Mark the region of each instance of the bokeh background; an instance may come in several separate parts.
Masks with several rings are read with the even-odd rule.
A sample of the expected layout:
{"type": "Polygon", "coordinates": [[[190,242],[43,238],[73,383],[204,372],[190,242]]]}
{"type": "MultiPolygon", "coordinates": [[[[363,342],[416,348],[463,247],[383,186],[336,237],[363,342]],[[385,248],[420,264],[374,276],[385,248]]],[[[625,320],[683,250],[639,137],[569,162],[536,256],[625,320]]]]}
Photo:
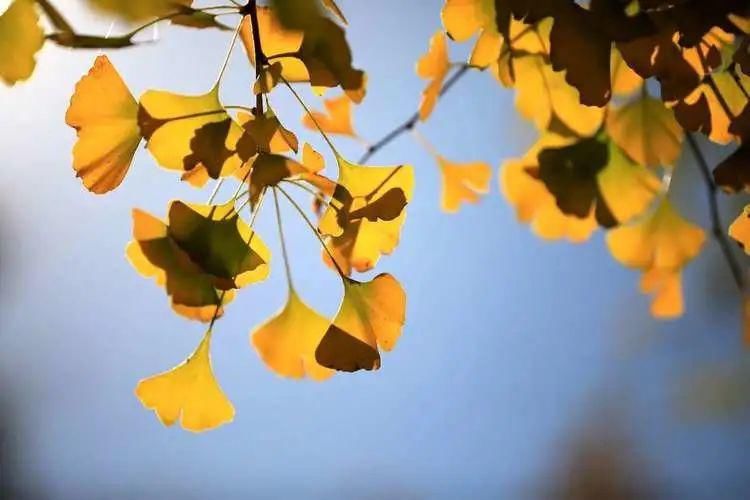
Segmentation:
{"type": "MultiPolygon", "coordinates": [[[[637,292],[638,276],[612,261],[600,235],[585,245],[541,242],[520,224],[493,180],[491,192],[481,204],[448,216],[439,210],[440,178],[432,159],[407,134],[376,156],[374,164],[413,163],[417,173],[417,188],[399,250],[379,266],[400,278],[408,293],[408,323],[397,349],[384,357],[382,371],[335,377],[323,384],[284,380],[267,371],[248,343],[249,331],[283,305],[286,292],[272,209],[261,214],[257,227],[276,256],[270,280],[244,291],[218,324],[213,346],[214,371],[238,410],[234,423],[200,436],[163,426],[132,395],[136,381],[180,362],[199,341],[203,327],[172,315],[162,290],[132,271],[123,253],[130,236],[132,206],[163,215],[171,198],[203,202],[209,193],[191,190],[141,151],[123,187],[104,198],[87,193],[73,174],[69,155],[76,135],[62,120],[75,83],[88,69],[96,52],[75,52],[47,46],[32,80],[0,94],[0,498],[196,498],[617,498],[750,499],[750,366],[741,344],[740,299],[713,241],[685,274],[687,313],[677,321],[657,322],[648,315],[648,299],[637,292]]],[[[362,137],[375,140],[414,111],[424,84],[413,71],[439,21],[440,0],[366,2],[338,0],[350,21],[349,38],[357,65],[369,71],[368,99],[356,110],[355,124],[362,137]]],[[[524,153],[537,134],[513,109],[513,95],[485,74],[471,74],[446,96],[422,131],[450,160],[489,162],[496,169],[504,159],[524,153]]],[[[161,26],[158,43],[108,54],[136,95],[151,87],[198,94],[212,85],[230,35],[161,26]]],[[[284,212],[295,280],[305,300],[327,314],[334,314],[342,292],[336,276],[322,265],[317,242],[290,210],[284,212]]],[[[695,167],[687,157],[676,169],[673,191],[683,212],[706,227],[706,198],[695,167]]],[[[224,87],[225,104],[251,104],[250,71],[241,48],[233,56],[224,87]]],[[[280,88],[271,99],[283,122],[325,152],[321,139],[301,129],[299,106],[280,88]]],[[[85,12],[75,0],[55,2],[82,31],[106,33],[110,23],[85,12]]],[[[361,154],[363,145],[343,139],[336,143],[353,159],[361,154]]],[[[468,48],[456,48],[454,58],[465,57],[468,48]]],[[[722,153],[704,145],[715,159],[722,153]]],[[[321,101],[304,93],[317,108],[321,101]]]]}

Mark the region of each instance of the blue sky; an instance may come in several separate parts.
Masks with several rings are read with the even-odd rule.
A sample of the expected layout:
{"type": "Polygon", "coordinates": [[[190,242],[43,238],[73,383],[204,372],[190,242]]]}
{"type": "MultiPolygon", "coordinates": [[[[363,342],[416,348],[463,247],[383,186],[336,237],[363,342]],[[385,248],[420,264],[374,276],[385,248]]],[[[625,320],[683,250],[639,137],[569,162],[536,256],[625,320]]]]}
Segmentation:
{"type": "MultiPolygon", "coordinates": [[[[602,425],[600,409],[615,407],[622,427],[646,459],[654,477],[681,498],[710,498],[715,491],[750,494],[747,472],[750,426],[738,421],[684,420],[674,403],[681,381],[707,366],[741,363],[739,300],[713,242],[685,275],[687,315],[675,322],[659,323],[648,317],[648,300],[637,292],[637,277],[610,259],[600,234],[582,246],[541,242],[517,222],[512,209],[499,193],[496,174],[484,203],[447,216],[439,211],[439,174],[430,157],[407,135],[373,158],[373,164],[412,163],[418,182],[399,249],[378,267],[397,276],[409,293],[407,326],[396,351],[385,355],[380,372],[338,376],[323,384],[287,381],[267,371],[249,345],[248,332],[283,305],[286,291],[272,210],[261,214],[257,228],[277,258],[269,281],[244,291],[217,326],[213,354],[215,372],[238,410],[234,424],[200,436],[165,427],[132,396],[136,381],[180,362],[198,343],[203,328],[171,314],[162,290],[132,271],[123,254],[131,232],[131,207],[163,215],[171,198],[202,202],[208,195],[180,184],[141,150],[121,189],[103,198],[86,193],[70,168],[70,151],[76,135],[62,121],[75,82],[86,72],[96,53],[78,53],[46,47],[32,81],[0,92],[3,162],[0,168],[0,394],[14,445],[10,462],[17,487],[50,498],[249,498],[396,498],[520,497],[546,484],[564,455],[571,436],[592,422],[602,425]]],[[[439,1],[369,3],[341,0],[357,65],[369,71],[368,97],[356,111],[355,126],[366,139],[377,139],[415,110],[424,83],[414,73],[414,65],[439,23],[439,1]]],[[[470,75],[443,100],[423,132],[448,159],[487,162],[496,169],[504,159],[523,154],[537,133],[514,112],[512,94],[486,74],[470,75]]],[[[159,43],[109,55],[137,96],[149,87],[198,94],[213,84],[229,35],[164,28],[159,43]]],[[[285,219],[295,279],[302,297],[328,315],[335,313],[341,291],[335,275],[323,266],[315,239],[289,210],[285,219]]],[[[693,164],[684,160],[676,171],[674,188],[684,213],[705,225],[705,198],[693,164]]],[[[230,66],[223,93],[226,104],[249,104],[249,69],[239,49],[230,66]]],[[[286,125],[323,150],[322,141],[299,126],[301,110],[280,88],[272,100],[286,125]]],[[[57,1],[78,25],[105,33],[109,23],[80,11],[76,1],[57,1]]],[[[359,143],[337,140],[343,153],[355,159],[362,153],[359,143]]]]}

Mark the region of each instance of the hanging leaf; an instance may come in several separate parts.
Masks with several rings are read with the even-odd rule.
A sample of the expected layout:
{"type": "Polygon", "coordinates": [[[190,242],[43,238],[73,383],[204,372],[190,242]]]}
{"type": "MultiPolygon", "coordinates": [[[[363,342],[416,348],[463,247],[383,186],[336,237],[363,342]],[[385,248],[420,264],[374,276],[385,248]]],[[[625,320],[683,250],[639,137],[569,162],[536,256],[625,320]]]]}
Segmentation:
{"type": "Polygon", "coordinates": [[[251,335],[252,343],[260,356],[269,368],[280,376],[298,379],[308,377],[316,381],[322,381],[331,377],[334,372],[320,365],[315,358],[315,351],[329,326],[329,321],[308,306],[297,294],[294,290],[290,289],[286,304],[281,311],[255,329],[251,335]]]}
{"type": "Polygon", "coordinates": [[[388,274],[380,274],[371,281],[361,282],[344,278],[344,296],[336,317],[325,333],[315,353],[316,359],[320,365],[339,371],[352,372],[360,370],[378,370],[381,365],[379,348],[391,352],[400,336],[405,319],[406,296],[404,290],[395,278],[388,274]]]}
{"type": "Polygon", "coordinates": [[[215,86],[208,93],[194,96],[176,94],[164,91],[149,90],[141,98],[138,119],[141,132],[147,143],[147,148],[162,167],[183,172],[189,172],[196,169],[205,169],[209,177],[216,179],[230,175],[241,166],[242,161],[237,153],[238,142],[242,135],[242,129],[228,114],[219,101],[219,87],[215,86]]]}
{"type": "Polygon", "coordinates": [[[673,166],[679,157],[684,135],[682,127],[676,121],[673,111],[666,107],[662,102],[647,95],[642,96],[621,107],[617,107],[611,110],[607,118],[607,131],[614,142],[632,159],[637,163],[648,167],[667,166],[673,166]]]}
{"type": "Polygon", "coordinates": [[[577,91],[566,82],[563,74],[554,71],[550,65],[546,63],[543,57],[538,55],[532,55],[517,58],[514,63],[516,82],[516,105],[520,113],[526,118],[533,121],[540,131],[546,131],[556,117],[573,131],[583,137],[592,135],[599,129],[604,117],[604,108],[585,106],[580,103],[580,97],[577,91]]]}
{"type": "Polygon", "coordinates": [[[450,66],[448,58],[445,36],[440,30],[431,37],[428,52],[418,61],[416,70],[419,77],[430,80],[428,85],[423,92],[421,102],[419,108],[419,114],[420,120],[425,121],[429,118],[438,100],[440,92],[442,88],[443,82],[449,70],[450,66]]]}
{"type": "Polygon", "coordinates": [[[541,181],[529,173],[538,170],[538,155],[540,151],[549,147],[558,147],[570,144],[575,140],[552,133],[547,133],[541,137],[523,158],[515,160],[508,160],[500,168],[500,188],[506,198],[515,207],[516,215],[520,222],[531,224],[532,232],[547,240],[567,239],[575,243],[585,242],[598,227],[593,212],[584,218],[567,215],[558,208],[555,198],[541,181]]]}
{"type": "Polygon", "coordinates": [[[482,195],[488,193],[492,172],[491,166],[483,162],[461,163],[451,162],[442,157],[438,157],[438,163],[442,176],[442,208],[445,212],[453,213],[458,212],[461,202],[476,204],[482,195]]]}
{"type": "Polygon", "coordinates": [[[66,114],[66,123],[76,129],[78,138],[73,150],[73,167],[87,189],[95,194],[104,194],[119,186],[130,168],[136,150],[141,140],[140,130],[138,124],[138,106],[134,98],[118,73],[105,55],[97,57],[91,69],[78,83],[66,114]]]}
{"type": "Polygon", "coordinates": [[[35,55],[44,45],[44,32],[39,23],[39,19],[34,0],[13,0],[8,9],[0,15],[0,77],[6,85],[13,85],[17,82],[27,80],[32,74],[36,65],[35,55]]]}
{"type": "Polygon", "coordinates": [[[307,114],[303,115],[302,122],[305,127],[316,132],[319,126],[325,133],[332,134],[338,134],[356,138],[358,136],[354,130],[352,116],[352,100],[345,94],[336,98],[324,100],[324,105],[326,109],[326,113],[313,110],[310,115],[307,114]]]}
{"type": "Polygon", "coordinates": [[[179,420],[182,428],[194,432],[201,432],[213,429],[232,421],[235,413],[233,406],[218,384],[211,366],[210,351],[211,331],[209,330],[193,354],[181,364],[170,370],[140,381],[134,392],[145,408],[153,410],[164,425],[171,426],[179,420]]]}
{"type": "MultiPolygon", "coordinates": [[[[320,220],[319,227],[320,233],[329,237],[330,248],[339,266],[346,275],[350,274],[352,268],[362,272],[373,269],[382,254],[390,254],[398,244],[401,230],[406,216],[405,207],[411,198],[414,185],[414,173],[411,166],[377,167],[357,165],[338,156],[339,173],[338,184],[329,205],[320,220]]],[[[335,268],[326,253],[323,259],[330,265],[335,268]]]]}

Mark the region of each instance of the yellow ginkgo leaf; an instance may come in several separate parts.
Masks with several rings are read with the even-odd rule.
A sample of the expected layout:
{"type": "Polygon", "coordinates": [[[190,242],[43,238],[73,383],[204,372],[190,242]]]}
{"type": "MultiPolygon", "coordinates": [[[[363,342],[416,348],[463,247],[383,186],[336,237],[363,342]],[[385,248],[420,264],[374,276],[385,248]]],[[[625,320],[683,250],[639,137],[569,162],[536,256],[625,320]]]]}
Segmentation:
{"type": "Polygon", "coordinates": [[[216,379],[211,366],[210,351],[211,331],[209,330],[197,348],[187,360],[170,370],[140,381],[134,392],[145,408],[153,410],[164,425],[171,426],[179,420],[182,428],[189,431],[199,432],[210,430],[232,421],[235,413],[232,403],[223,392],[216,379]]]}
{"type": "MultiPolygon", "coordinates": [[[[263,53],[275,63],[280,63],[282,70],[281,75],[289,82],[303,82],[309,80],[309,75],[303,61],[291,55],[297,53],[301,48],[304,37],[304,32],[285,29],[270,9],[266,8],[257,8],[258,25],[262,44],[263,53]]],[[[256,66],[256,60],[250,16],[246,16],[241,24],[240,36],[252,65],[256,66]]]]}
{"type": "Polygon", "coordinates": [[[442,157],[437,157],[438,162],[442,175],[442,207],[445,212],[452,213],[457,212],[462,202],[469,203],[477,203],[482,195],[488,193],[492,172],[491,166],[483,162],[461,163],[451,162],[442,157]]]}
{"type": "Polygon", "coordinates": [[[0,15],[0,77],[8,86],[27,79],[32,75],[36,64],[35,56],[44,44],[45,37],[43,29],[39,26],[39,18],[34,0],[13,0],[8,9],[0,15]]]}
{"type": "MultiPolygon", "coordinates": [[[[707,108],[705,113],[710,125],[710,130],[707,134],[710,140],[721,145],[725,145],[735,140],[735,135],[730,131],[733,121],[727,114],[722,103],[710,84],[703,83],[684,99],[684,104],[700,106],[703,99],[707,108]]],[[[711,77],[721,95],[724,102],[735,117],[740,115],[749,101],[740,87],[750,88],[750,77],[738,70],[739,85],[728,71],[713,73],[711,77]]]]}
{"type": "Polygon", "coordinates": [[[302,117],[302,122],[304,126],[311,130],[318,131],[318,126],[325,132],[331,134],[338,134],[353,137],[358,137],[353,127],[352,118],[352,101],[345,93],[338,97],[325,100],[324,104],[327,113],[325,113],[313,110],[310,115],[306,114],[302,117]]]}
{"type": "Polygon", "coordinates": [[[90,71],[78,83],[66,114],[66,123],[77,130],[78,139],[73,150],[73,167],[89,191],[99,194],[107,193],[119,186],[128,171],[141,138],[137,117],[138,113],[137,103],[118,73],[105,54],[97,57],[90,71]]]}
{"type": "Polygon", "coordinates": [[[541,55],[548,58],[550,45],[549,38],[553,19],[549,18],[536,23],[536,29],[532,29],[524,22],[511,18],[509,26],[509,38],[513,42],[502,41],[499,56],[491,65],[491,72],[502,85],[509,88],[515,86],[515,59],[521,55],[541,55]]]}
{"type": "MultiPolygon", "coordinates": [[[[384,167],[365,166],[354,164],[338,156],[339,175],[337,186],[329,205],[320,220],[319,227],[322,234],[330,237],[329,242],[337,263],[347,276],[353,268],[361,272],[372,269],[383,254],[390,254],[399,242],[400,232],[406,217],[405,207],[411,198],[414,186],[414,175],[413,168],[407,165],[384,167]]],[[[326,253],[324,257],[328,263],[332,265],[326,253]]]]}
{"type": "Polygon", "coordinates": [[[445,29],[450,37],[459,42],[465,41],[479,31],[478,38],[469,60],[469,64],[482,68],[486,67],[498,59],[502,42],[502,37],[497,29],[495,3],[491,0],[446,0],[441,12],[441,18],[445,29]]]}
{"type": "Polygon", "coordinates": [[[329,326],[330,322],[302,301],[294,290],[290,289],[287,303],[279,313],[255,329],[251,335],[252,343],[262,359],[270,369],[281,376],[299,379],[306,376],[317,381],[322,381],[331,377],[334,372],[321,366],[315,359],[315,351],[329,326]]]}
{"type": "Polygon", "coordinates": [[[609,158],[607,164],[597,175],[597,184],[610,213],[620,223],[625,223],[642,214],[649,208],[662,187],[661,181],[652,171],[641,165],[635,163],[622,152],[616,144],[609,142],[609,158]]]}
{"type": "Polygon", "coordinates": [[[237,214],[232,203],[224,205],[189,205],[175,200],[169,208],[169,226],[159,219],[139,210],[133,210],[133,240],[127,248],[127,255],[131,263],[142,276],[155,279],[157,285],[164,286],[176,312],[189,318],[208,322],[217,309],[229,302],[233,290],[264,280],[269,272],[270,252],[262,241],[237,214]]]}
{"type": "Polygon", "coordinates": [[[683,218],[674,208],[666,196],[654,211],[635,223],[619,227],[608,232],[606,238],[607,244],[614,258],[627,267],[645,270],[679,270],[698,255],[705,241],[705,233],[702,229],[683,218]]]}
{"type": "Polygon", "coordinates": [[[640,289],[642,293],[653,295],[651,306],[651,315],[658,319],[671,319],[676,318],[682,315],[684,311],[684,306],[683,295],[680,271],[657,269],[647,270],[642,276],[640,283],[640,289]]]}
{"type": "Polygon", "coordinates": [[[738,242],[740,246],[744,249],[746,253],[750,254],[750,205],[747,205],[739,216],[731,224],[728,232],[731,237],[738,242]]]}
{"type": "Polygon", "coordinates": [[[661,100],[653,98],[646,94],[622,106],[611,109],[607,119],[607,131],[614,142],[631,158],[639,164],[651,167],[662,166],[673,166],[680,154],[684,133],[682,128],[676,120],[673,111],[665,106],[661,100]]]}
{"type": "Polygon", "coordinates": [[[135,22],[179,12],[179,7],[189,7],[193,0],[87,0],[90,5],[96,9],[106,13],[116,15],[127,21],[135,22]]]}
{"type": "Polygon", "coordinates": [[[163,91],[149,90],[141,97],[138,121],[142,135],[147,140],[147,147],[159,164],[165,168],[184,172],[204,168],[213,179],[233,174],[243,162],[237,153],[238,143],[243,134],[242,128],[232,119],[223,107],[219,99],[219,87],[217,85],[206,94],[193,96],[181,95],[163,91]]]}
{"type": "Polygon", "coordinates": [[[320,365],[339,371],[353,372],[360,370],[375,370],[381,367],[379,348],[388,351],[393,349],[400,336],[405,320],[406,298],[404,290],[395,278],[388,274],[380,274],[371,281],[361,282],[344,278],[344,296],[338,312],[333,322],[326,331],[315,353],[316,359],[320,365]]]}
{"type": "Polygon", "coordinates": [[[565,239],[575,243],[585,242],[598,227],[593,211],[584,219],[564,214],[557,206],[555,199],[542,182],[529,173],[529,169],[538,168],[537,156],[541,150],[550,147],[560,147],[568,144],[573,140],[553,133],[545,133],[522,159],[506,161],[500,168],[500,187],[503,194],[515,208],[517,217],[522,223],[530,223],[533,232],[542,238],[550,240],[565,239]]]}
{"type": "Polygon", "coordinates": [[[440,30],[431,37],[428,52],[420,58],[417,64],[417,73],[420,78],[430,80],[430,82],[423,92],[421,102],[419,108],[419,114],[420,120],[424,121],[428,119],[435,107],[445,78],[450,68],[445,34],[440,30]]]}
{"type": "Polygon", "coordinates": [[[581,105],[579,93],[575,88],[566,82],[564,72],[555,72],[542,55],[530,55],[514,59],[514,66],[516,81],[516,105],[520,113],[535,124],[540,131],[547,130],[555,117],[562,121],[568,128],[582,136],[589,136],[595,133],[603,121],[605,109],[593,106],[581,105]]]}
{"type": "Polygon", "coordinates": [[[643,78],[630,68],[624,60],[620,52],[617,48],[613,47],[611,53],[611,83],[612,93],[616,96],[628,96],[632,94],[643,86],[644,82],[643,78]]]}

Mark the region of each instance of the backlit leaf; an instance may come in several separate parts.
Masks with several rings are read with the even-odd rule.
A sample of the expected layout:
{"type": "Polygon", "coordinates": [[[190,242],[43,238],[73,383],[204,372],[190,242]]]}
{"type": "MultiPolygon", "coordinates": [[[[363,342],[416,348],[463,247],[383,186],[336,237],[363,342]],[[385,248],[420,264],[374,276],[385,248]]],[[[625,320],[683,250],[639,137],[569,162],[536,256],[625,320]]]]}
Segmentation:
{"type": "Polygon", "coordinates": [[[268,367],[278,375],[298,379],[308,377],[317,381],[322,381],[331,377],[335,372],[318,364],[315,358],[315,351],[328,328],[330,324],[328,320],[319,314],[302,301],[294,290],[290,289],[286,304],[282,310],[273,317],[255,329],[251,335],[252,344],[268,367]]]}
{"type": "Polygon", "coordinates": [[[345,94],[335,98],[324,100],[324,105],[326,109],[325,113],[313,110],[311,115],[305,114],[302,119],[303,125],[309,129],[314,131],[318,131],[318,126],[325,132],[329,134],[338,134],[353,137],[358,137],[353,127],[352,118],[352,100],[345,94]]]}
{"type": "Polygon", "coordinates": [[[682,315],[684,311],[684,306],[681,273],[680,271],[657,269],[649,270],[643,273],[640,283],[640,289],[642,293],[653,295],[652,303],[650,308],[652,316],[658,319],[673,319],[682,315]]]}
{"type": "Polygon", "coordinates": [[[134,392],[145,408],[153,410],[164,425],[171,426],[179,420],[183,429],[195,432],[200,432],[210,430],[232,421],[235,413],[233,406],[218,384],[211,366],[210,351],[211,331],[209,330],[193,354],[182,363],[170,370],[140,381],[134,392]]]}
{"type": "Polygon", "coordinates": [[[0,15],[0,77],[6,85],[11,85],[29,78],[32,74],[36,65],[35,56],[44,44],[44,31],[39,25],[39,19],[34,0],[13,0],[8,9],[0,15]]]}
{"type": "Polygon", "coordinates": [[[653,212],[633,224],[619,227],[608,232],[606,238],[607,244],[614,258],[627,267],[645,270],[655,269],[675,271],[680,269],[699,254],[705,241],[705,234],[702,229],[683,218],[674,208],[668,199],[664,198],[653,212]]]}
{"type": "Polygon", "coordinates": [[[530,174],[530,170],[538,169],[538,153],[548,147],[557,147],[570,144],[573,139],[550,133],[544,134],[524,157],[520,159],[506,161],[500,168],[500,188],[506,198],[515,207],[516,215],[520,222],[529,223],[533,232],[544,239],[555,240],[564,238],[576,243],[586,241],[598,226],[592,211],[586,218],[567,215],[558,208],[555,198],[541,181],[530,174]]]}
{"type": "Polygon", "coordinates": [[[419,114],[420,120],[424,121],[428,119],[435,107],[445,78],[450,67],[449,63],[445,36],[442,31],[438,31],[431,38],[428,52],[419,59],[416,70],[419,78],[431,80],[423,92],[421,102],[419,108],[419,114]]]}
{"type": "Polygon", "coordinates": [[[437,157],[442,176],[442,208],[445,212],[454,213],[458,211],[461,203],[477,203],[482,195],[488,193],[492,172],[491,166],[484,162],[458,163],[449,161],[442,157],[437,157]]]}
{"type": "Polygon", "coordinates": [[[607,131],[614,142],[637,163],[650,167],[674,165],[680,154],[684,134],[682,128],[676,121],[673,111],[665,106],[662,102],[647,95],[643,96],[624,105],[610,110],[607,119],[607,131]]]}
{"type": "MultiPolygon", "coordinates": [[[[329,206],[320,219],[319,228],[323,235],[330,236],[329,243],[337,262],[346,275],[350,274],[352,268],[362,272],[373,269],[382,254],[390,254],[398,244],[402,227],[406,217],[405,207],[411,198],[414,186],[414,173],[412,167],[407,165],[388,167],[378,167],[358,165],[337,157],[339,168],[338,185],[329,206]]],[[[324,252],[324,259],[328,262],[328,256],[324,252]]]]}
{"type": "Polygon", "coordinates": [[[328,328],[315,352],[316,359],[320,365],[339,371],[353,372],[360,370],[375,370],[381,367],[379,348],[388,351],[392,350],[399,339],[405,320],[406,296],[404,290],[395,278],[388,274],[381,274],[366,283],[344,278],[344,296],[338,312],[333,322],[328,328]]]}
{"type": "Polygon", "coordinates": [[[570,129],[582,136],[590,136],[598,130],[604,118],[604,108],[581,105],[578,91],[566,82],[563,73],[555,72],[540,54],[516,58],[514,64],[516,79],[516,105],[520,113],[526,118],[533,121],[540,131],[546,131],[556,116],[570,129]]]}
{"type": "Polygon", "coordinates": [[[77,130],[78,139],[73,150],[73,167],[89,191],[99,194],[107,193],[119,186],[129,169],[136,150],[141,140],[141,136],[137,118],[138,112],[137,103],[118,73],[106,56],[102,55],[97,57],[90,71],[78,83],[66,114],[66,123],[77,130]]]}
{"type": "Polygon", "coordinates": [[[208,93],[194,96],[176,94],[164,91],[150,90],[141,97],[138,121],[143,136],[146,140],[148,149],[160,165],[168,169],[188,172],[198,168],[204,168],[212,179],[230,175],[241,166],[242,161],[236,153],[238,142],[242,135],[242,129],[228,114],[219,101],[218,86],[214,86],[208,93]]]}

